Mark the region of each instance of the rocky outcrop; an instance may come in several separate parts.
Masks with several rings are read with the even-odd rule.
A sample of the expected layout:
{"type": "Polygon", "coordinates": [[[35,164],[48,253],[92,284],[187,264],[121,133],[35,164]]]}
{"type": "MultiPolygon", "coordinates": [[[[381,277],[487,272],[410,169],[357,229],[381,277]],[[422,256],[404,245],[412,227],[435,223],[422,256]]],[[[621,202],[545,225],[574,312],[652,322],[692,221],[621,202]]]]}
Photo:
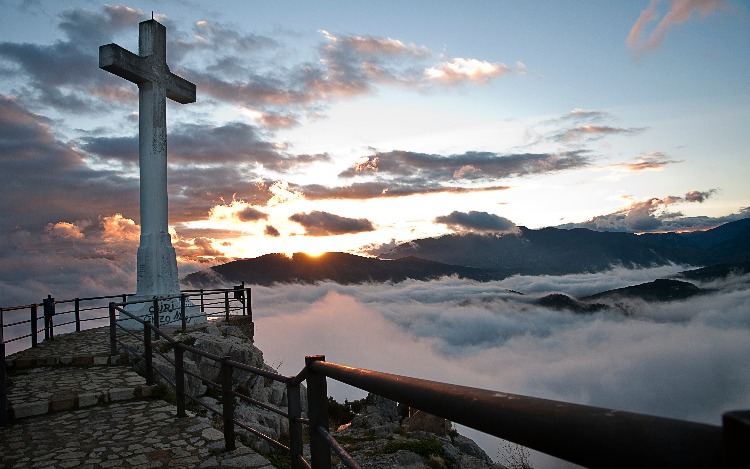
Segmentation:
{"type": "MultiPolygon", "coordinates": [[[[274,373],[274,369],[264,362],[262,352],[245,333],[252,330],[246,323],[240,327],[222,322],[216,322],[185,332],[176,332],[171,336],[177,341],[219,357],[228,357],[234,361],[274,373]]],[[[202,403],[220,412],[222,408],[220,401],[221,390],[212,384],[221,382],[221,363],[196,353],[186,352],[184,358],[186,393],[192,397],[200,399],[202,403]]],[[[233,388],[253,400],[286,413],[287,405],[286,384],[244,370],[234,369],[232,375],[233,388]]],[[[271,411],[236,398],[234,410],[235,419],[277,441],[288,435],[288,419],[271,411]]],[[[170,383],[175,383],[174,363],[174,346],[165,340],[152,343],[162,353],[153,355],[154,375],[158,383],[166,384],[167,393],[174,393],[170,383]]],[[[243,441],[261,452],[270,452],[271,448],[266,441],[237,426],[235,431],[243,441]]],[[[302,390],[301,395],[303,413],[307,411],[306,391],[302,390]]],[[[145,367],[142,361],[135,366],[142,374],[145,367]]],[[[142,356],[143,344],[136,347],[142,356]]],[[[193,408],[199,412],[204,411],[197,405],[193,408]]]]}
{"type": "MultiPolygon", "coordinates": [[[[493,462],[475,442],[457,433],[449,421],[414,409],[400,409],[395,402],[370,394],[367,398],[367,404],[360,414],[356,415],[349,424],[343,425],[333,435],[346,449],[353,458],[365,469],[407,468],[412,469],[443,468],[494,469],[504,469],[502,465],[493,462]]],[[[341,463],[336,468],[344,468],[341,463]]]]}

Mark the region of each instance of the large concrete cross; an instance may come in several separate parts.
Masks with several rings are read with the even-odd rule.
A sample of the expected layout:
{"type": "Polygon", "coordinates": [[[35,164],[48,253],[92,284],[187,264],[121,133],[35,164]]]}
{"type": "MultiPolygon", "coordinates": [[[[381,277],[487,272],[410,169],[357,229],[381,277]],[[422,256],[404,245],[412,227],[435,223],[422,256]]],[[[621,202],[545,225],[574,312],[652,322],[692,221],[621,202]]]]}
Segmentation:
{"type": "Polygon", "coordinates": [[[180,293],[175,252],[168,231],[167,159],[166,97],[185,105],[196,101],[196,88],[194,84],[172,73],[166,62],[166,28],[153,19],[139,23],[139,54],[134,54],[115,44],[102,45],[99,49],[99,67],[136,84],[139,90],[139,153],[140,175],[140,214],[141,232],[137,258],[137,297],[144,299],[159,296],[176,295],[180,293]]]}

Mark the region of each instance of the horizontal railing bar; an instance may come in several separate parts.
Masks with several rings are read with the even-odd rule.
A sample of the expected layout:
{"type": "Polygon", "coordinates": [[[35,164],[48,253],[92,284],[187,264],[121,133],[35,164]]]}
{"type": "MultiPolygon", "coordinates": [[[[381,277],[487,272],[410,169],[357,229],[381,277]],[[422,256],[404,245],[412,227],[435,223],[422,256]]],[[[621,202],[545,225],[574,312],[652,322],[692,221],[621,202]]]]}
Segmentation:
{"type": "Polygon", "coordinates": [[[468,387],[356,368],[323,361],[313,361],[309,365],[313,371],[359,388],[475,429],[586,467],[638,467],[646,463],[656,467],[722,467],[725,457],[722,440],[722,428],[717,426],[607,409],[468,387]]]}
{"type": "Polygon", "coordinates": [[[26,319],[28,320],[24,320],[12,323],[4,324],[3,327],[5,328],[17,325],[23,324],[27,324],[31,323],[31,319],[26,319]]]}
{"type": "Polygon", "coordinates": [[[10,343],[20,339],[27,338],[31,337],[32,334],[28,333],[30,334],[26,334],[26,335],[4,341],[5,344],[10,343]]]}
{"type": "Polygon", "coordinates": [[[183,348],[186,352],[190,352],[194,354],[202,356],[206,358],[209,358],[215,361],[220,362],[224,359],[216,355],[196,348],[192,346],[177,342],[176,346],[183,348]]]}
{"type": "Polygon", "coordinates": [[[36,306],[37,307],[42,306],[42,304],[31,304],[27,305],[24,305],[8,307],[4,307],[0,308],[3,312],[10,311],[29,309],[36,306]]]}
{"type": "Polygon", "coordinates": [[[312,469],[310,463],[304,459],[304,456],[300,454],[301,455],[297,455],[297,461],[301,463],[308,469],[312,469]]]}
{"type": "Polygon", "coordinates": [[[165,381],[171,386],[176,389],[176,383],[172,381],[171,380],[168,376],[161,372],[158,368],[154,367],[151,369],[158,374],[165,381]]]}
{"type": "MultiPolygon", "coordinates": [[[[114,295],[94,297],[77,298],[80,302],[86,301],[117,298],[122,298],[123,294],[118,295],[114,295]]],[[[74,303],[76,299],[65,300],[55,301],[55,304],[74,303]]],[[[136,294],[126,294],[126,296],[133,296],[136,294]]]]}
{"type": "Polygon", "coordinates": [[[289,452],[290,448],[270,437],[255,429],[244,424],[240,421],[233,419],[233,422],[242,428],[265,440],[286,451],[289,452]]]}
{"type": "Polygon", "coordinates": [[[237,391],[230,391],[233,395],[245,401],[274,413],[289,419],[288,413],[282,411],[274,407],[259,401],[251,397],[237,391]]]}
{"type": "Polygon", "coordinates": [[[361,469],[361,467],[331,435],[324,427],[319,425],[315,429],[326,441],[331,449],[337,454],[345,466],[350,469],[361,469]]]}
{"type": "Polygon", "coordinates": [[[282,375],[249,365],[229,359],[227,363],[234,368],[246,371],[286,384],[292,379],[282,375]]]}

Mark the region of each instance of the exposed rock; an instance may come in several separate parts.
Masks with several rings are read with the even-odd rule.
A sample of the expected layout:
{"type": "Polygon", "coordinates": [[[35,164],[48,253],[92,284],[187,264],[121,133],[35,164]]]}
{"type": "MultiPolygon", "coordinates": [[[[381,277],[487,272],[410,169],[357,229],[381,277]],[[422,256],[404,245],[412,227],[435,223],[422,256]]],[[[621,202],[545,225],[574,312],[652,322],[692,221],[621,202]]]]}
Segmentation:
{"type": "MultiPolygon", "coordinates": [[[[450,421],[423,412],[415,411],[409,418],[402,418],[395,402],[370,394],[367,398],[367,405],[363,408],[361,413],[355,416],[350,424],[341,426],[333,435],[345,448],[354,459],[365,469],[407,468],[417,469],[436,468],[503,469],[502,465],[493,462],[476,443],[452,430],[450,421]]],[[[339,463],[336,468],[344,468],[343,464],[339,463]]]]}
{"type": "Polygon", "coordinates": [[[402,423],[410,431],[422,431],[442,436],[448,434],[450,431],[452,426],[450,421],[427,413],[422,411],[416,410],[402,423]]]}

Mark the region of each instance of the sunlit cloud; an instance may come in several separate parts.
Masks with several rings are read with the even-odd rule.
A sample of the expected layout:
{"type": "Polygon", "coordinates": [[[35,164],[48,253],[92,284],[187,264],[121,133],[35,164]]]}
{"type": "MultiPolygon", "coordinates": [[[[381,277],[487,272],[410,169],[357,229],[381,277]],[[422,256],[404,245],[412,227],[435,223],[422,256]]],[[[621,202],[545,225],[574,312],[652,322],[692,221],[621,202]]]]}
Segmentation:
{"type": "Polygon", "coordinates": [[[668,11],[662,16],[658,9],[661,0],[651,0],[647,8],[643,10],[631,29],[627,39],[627,45],[637,52],[651,51],[660,47],[669,31],[674,27],[686,22],[696,15],[703,19],[725,6],[725,0],[671,0],[668,11]],[[657,22],[651,31],[646,31],[650,24],[657,22]]]}
{"type": "Polygon", "coordinates": [[[636,161],[632,163],[622,163],[611,165],[614,167],[628,172],[649,171],[647,170],[658,171],[663,169],[670,164],[680,163],[683,161],[670,159],[668,156],[661,152],[651,152],[637,156],[636,161]]]}
{"type": "Polygon", "coordinates": [[[140,234],[140,226],[136,224],[133,220],[124,217],[119,212],[111,216],[102,217],[101,225],[102,225],[104,231],[101,237],[106,241],[120,241],[124,240],[133,241],[138,241],[140,234]]]}
{"type": "MultiPolygon", "coordinates": [[[[502,63],[491,63],[483,60],[462,58],[453,58],[448,61],[441,62],[433,67],[426,68],[424,72],[425,76],[428,80],[451,84],[466,82],[486,83],[495,77],[506,74],[514,70],[502,63]]],[[[519,65],[519,70],[524,68],[519,65]]]]}
{"type": "Polygon", "coordinates": [[[46,227],[45,232],[50,234],[53,236],[61,238],[68,238],[79,239],[84,237],[82,230],[82,228],[72,223],[66,222],[58,222],[53,224],[51,223],[46,227]]]}

